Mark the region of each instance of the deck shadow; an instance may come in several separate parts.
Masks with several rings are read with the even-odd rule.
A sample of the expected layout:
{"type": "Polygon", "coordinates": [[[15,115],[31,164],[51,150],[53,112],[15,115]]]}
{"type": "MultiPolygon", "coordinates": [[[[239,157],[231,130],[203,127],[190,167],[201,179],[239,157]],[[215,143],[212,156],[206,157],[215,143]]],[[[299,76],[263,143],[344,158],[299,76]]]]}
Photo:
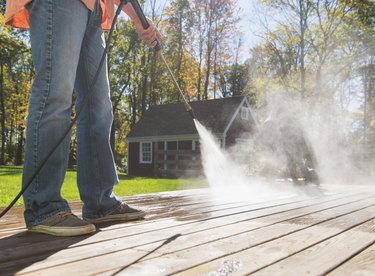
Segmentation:
{"type": "Polygon", "coordinates": [[[0,275],[13,275],[34,264],[35,263],[45,260],[50,256],[58,252],[84,240],[92,236],[88,235],[73,237],[57,237],[44,234],[32,233],[25,231],[0,239],[0,275]]]}
{"type": "Polygon", "coordinates": [[[139,262],[144,259],[148,256],[154,253],[161,248],[166,245],[170,243],[183,235],[179,233],[180,234],[176,234],[168,238],[161,244],[148,252],[147,252],[136,260],[125,266],[121,268],[112,274],[111,274],[112,276],[117,275],[133,265],[137,264],[139,262]]]}

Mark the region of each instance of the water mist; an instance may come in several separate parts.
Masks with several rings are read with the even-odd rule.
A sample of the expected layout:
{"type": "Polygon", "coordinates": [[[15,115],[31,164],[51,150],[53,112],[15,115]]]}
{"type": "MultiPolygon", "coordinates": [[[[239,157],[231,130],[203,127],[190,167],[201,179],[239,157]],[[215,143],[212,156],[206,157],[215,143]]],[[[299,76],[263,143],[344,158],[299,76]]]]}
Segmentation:
{"type": "Polygon", "coordinates": [[[258,178],[247,176],[238,164],[237,165],[228,153],[221,149],[219,142],[198,120],[194,119],[194,122],[200,137],[202,162],[204,173],[208,182],[213,195],[221,200],[233,201],[236,200],[249,200],[254,202],[274,198],[287,197],[295,195],[297,191],[296,189],[289,185],[277,183],[273,183],[262,180],[258,178]]]}

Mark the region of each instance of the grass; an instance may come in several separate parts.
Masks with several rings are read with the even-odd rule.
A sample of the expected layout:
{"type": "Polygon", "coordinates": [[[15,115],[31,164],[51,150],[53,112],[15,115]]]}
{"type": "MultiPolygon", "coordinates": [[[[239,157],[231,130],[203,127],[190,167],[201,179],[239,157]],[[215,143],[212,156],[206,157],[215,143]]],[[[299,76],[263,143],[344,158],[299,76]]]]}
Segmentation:
{"type": "MultiPolygon", "coordinates": [[[[121,173],[119,175],[120,183],[114,187],[116,195],[121,196],[139,194],[143,194],[178,190],[200,188],[207,187],[207,182],[202,179],[175,179],[159,178],[137,177],[131,177],[121,173]]],[[[22,171],[22,167],[0,166],[0,207],[4,207],[8,205],[19,192],[21,188],[22,171]]],[[[62,196],[68,200],[79,200],[79,193],[76,184],[76,171],[67,171],[62,190],[62,196]]],[[[23,204],[22,198],[18,200],[17,205],[23,204]]]]}

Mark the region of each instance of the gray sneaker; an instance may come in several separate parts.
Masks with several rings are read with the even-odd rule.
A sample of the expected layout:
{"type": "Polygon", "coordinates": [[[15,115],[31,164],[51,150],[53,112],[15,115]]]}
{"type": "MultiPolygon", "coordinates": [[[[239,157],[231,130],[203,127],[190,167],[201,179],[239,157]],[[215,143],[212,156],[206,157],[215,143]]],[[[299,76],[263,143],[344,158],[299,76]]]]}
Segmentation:
{"type": "Polygon", "coordinates": [[[105,216],[97,218],[83,218],[87,221],[91,223],[103,223],[119,221],[127,221],[138,220],[144,218],[146,214],[144,211],[133,208],[124,203],[122,203],[119,207],[109,214],[105,216]]]}
{"type": "Polygon", "coordinates": [[[55,236],[76,236],[88,234],[96,232],[96,227],[92,224],[79,218],[73,214],[69,212],[60,212],[55,215],[45,220],[39,224],[32,227],[28,229],[30,232],[34,232],[47,234],[55,236]]]}

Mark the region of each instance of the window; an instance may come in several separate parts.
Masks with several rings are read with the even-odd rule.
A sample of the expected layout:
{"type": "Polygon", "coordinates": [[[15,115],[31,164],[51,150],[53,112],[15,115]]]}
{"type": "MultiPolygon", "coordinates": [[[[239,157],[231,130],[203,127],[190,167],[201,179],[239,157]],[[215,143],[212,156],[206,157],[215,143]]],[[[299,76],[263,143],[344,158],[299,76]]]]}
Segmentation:
{"type": "Polygon", "coordinates": [[[167,150],[177,150],[177,141],[168,141],[167,144],[167,150]]]}
{"type": "Polygon", "coordinates": [[[178,150],[192,150],[192,141],[188,140],[184,140],[186,141],[178,141],[178,150]]]}
{"type": "Polygon", "coordinates": [[[241,110],[241,119],[246,120],[250,119],[249,118],[248,112],[249,112],[248,108],[244,107],[242,107],[241,110]]]}
{"type": "Polygon", "coordinates": [[[164,141],[159,141],[158,144],[158,150],[164,150],[165,145],[164,141]]]}
{"type": "Polygon", "coordinates": [[[140,163],[143,163],[148,164],[152,163],[152,143],[150,142],[141,142],[140,145],[140,163]]]}

